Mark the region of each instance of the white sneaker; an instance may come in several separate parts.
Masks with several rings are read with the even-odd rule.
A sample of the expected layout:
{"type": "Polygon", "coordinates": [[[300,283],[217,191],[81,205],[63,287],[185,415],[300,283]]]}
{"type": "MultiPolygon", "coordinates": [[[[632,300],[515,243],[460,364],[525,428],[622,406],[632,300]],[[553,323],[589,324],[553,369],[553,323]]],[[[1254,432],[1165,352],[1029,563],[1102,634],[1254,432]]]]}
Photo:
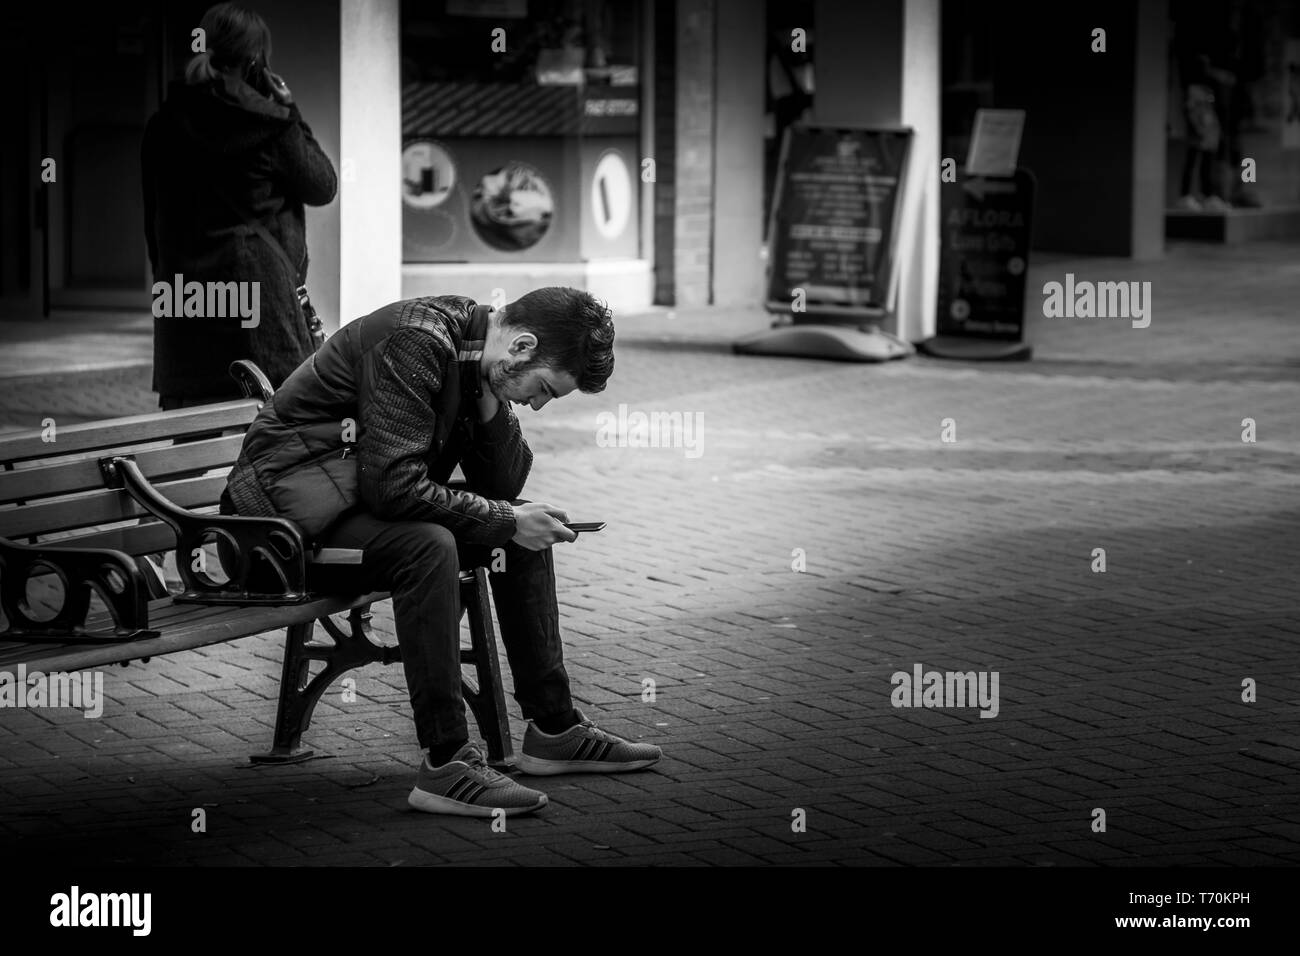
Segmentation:
{"type": "Polygon", "coordinates": [[[1203,210],[1207,212],[1221,213],[1231,210],[1232,206],[1220,197],[1216,196],[1210,196],[1205,199],[1202,204],[1203,210]]]}
{"type": "Polygon", "coordinates": [[[1202,210],[1202,205],[1199,199],[1193,195],[1189,194],[1181,197],[1175,204],[1175,208],[1179,210],[1198,212],[1202,210]]]}

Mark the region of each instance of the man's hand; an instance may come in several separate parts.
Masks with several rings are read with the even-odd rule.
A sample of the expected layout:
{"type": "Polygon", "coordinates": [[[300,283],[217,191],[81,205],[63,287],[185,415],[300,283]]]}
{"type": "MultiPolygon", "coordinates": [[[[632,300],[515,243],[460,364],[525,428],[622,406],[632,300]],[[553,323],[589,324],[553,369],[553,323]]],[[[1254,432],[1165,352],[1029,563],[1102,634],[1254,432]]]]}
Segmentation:
{"type": "Polygon", "coordinates": [[[544,503],[528,503],[513,507],[516,524],[516,532],[512,540],[526,549],[535,551],[542,550],[556,543],[576,541],[577,534],[563,525],[568,519],[567,514],[559,509],[544,503]]]}

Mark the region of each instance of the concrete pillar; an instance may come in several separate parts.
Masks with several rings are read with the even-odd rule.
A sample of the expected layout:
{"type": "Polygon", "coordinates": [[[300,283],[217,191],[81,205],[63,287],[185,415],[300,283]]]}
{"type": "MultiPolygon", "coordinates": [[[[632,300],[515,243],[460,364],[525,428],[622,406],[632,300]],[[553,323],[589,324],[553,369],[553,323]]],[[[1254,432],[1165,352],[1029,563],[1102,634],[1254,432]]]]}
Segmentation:
{"type": "Polygon", "coordinates": [[[848,4],[835,0],[817,0],[815,11],[815,70],[814,123],[855,127],[911,127],[913,131],[912,153],[902,194],[900,224],[896,254],[898,262],[896,318],[889,329],[912,342],[933,335],[939,252],[938,167],[940,140],[940,0],[889,0],[868,4],[848,4]]]}
{"type": "Polygon", "coordinates": [[[339,193],[331,205],[306,209],[309,261],[308,284],[314,304],[330,331],[401,297],[401,218],[400,173],[401,127],[399,0],[263,0],[258,6],[273,34],[273,66],[287,81],[314,135],[334,164],[340,179],[339,193]],[[302,17],[311,16],[311,29],[302,29],[302,17]]]}
{"type": "Polygon", "coordinates": [[[676,59],[675,202],[673,239],[675,303],[687,307],[711,304],[714,173],[714,141],[715,0],[678,0],[676,11],[676,59]]]}
{"type": "Polygon", "coordinates": [[[716,91],[712,254],[713,266],[713,304],[721,306],[759,306],[763,303],[765,271],[762,258],[763,224],[765,72],[766,65],[765,0],[717,0],[716,91]]]}
{"type": "Polygon", "coordinates": [[[901,265],[899,273],[897,334],[913,343],[933,336],[937,328],[935,319],[940,252],[940,205],[938,172],[941,160],[941,0],[905,0],[902,48],[906,74],[901,94],[900,120],[914,130],[908,180],[902,196],[898,249],[901,265]]]}
{"type": "Polygon", "coordinates": [[[640,118],[640,154],[635,172],[640,181],[639,190],[640,219],[639,256],[649,264],[652,282],[651,301],[658,301],[658,283],[656,253],[656,217],[658,168],[656,163],[655,175],[649,182],[645,178],[644,159],[655,160],[658,145],[656,133],[660,125],[656,105],[659,94],[658,66],[656,59],[656,12],[654,3],[645,2],[640,5],[640,43],[642,102],[640,118]]]}
{"type": "Polygon", "coordinates": [[[676,3],[657,5],[646,3],[652,9],[653,49],[653,77],[647,79],[652,85],[650,117],[653,134],[646,140],[649,153],[656,161],[656,177],[652,189],[651,243],[653,247],[654,279],[653,302],[670,306],[676,302],[675,252],[676,198],[677,77],[676,70],[676,3]]]}
{"type": "Polygon", "coordinates": [[[339,251],[339,307],[336,314],[341,325],[402,297],[402,267],[400,28],[400,0],[341,0],[340,86],[339,119],[340,130],[339,251]]]}
{"type": "Polygon", "coordinates": [[[1132,257],[1138,259],[1158,258],[1164,255],[1164,222],[1166,191],[1166,133],[1168,80],[1168,0],[1139,0],[1136,9],[1136,72],[1133,90],[1132,207],[1130,222],[1132,257]]]}

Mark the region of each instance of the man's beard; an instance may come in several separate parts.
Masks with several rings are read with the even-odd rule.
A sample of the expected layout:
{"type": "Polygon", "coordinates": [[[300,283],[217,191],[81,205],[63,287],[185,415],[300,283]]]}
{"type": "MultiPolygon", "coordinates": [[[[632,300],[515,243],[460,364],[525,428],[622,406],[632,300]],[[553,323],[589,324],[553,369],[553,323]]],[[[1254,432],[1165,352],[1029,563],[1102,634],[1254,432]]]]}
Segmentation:
{"type": "Polygon", "coordinates": [[[521,382],[526,372],[534,366],[535,360],[530,359],[515,367],[508,367],[506,360],[500,360],[489,369],[488,376],[488,388],[500,402],[507,403],[512,400],[506,394],[507,388],[521,382]]]}

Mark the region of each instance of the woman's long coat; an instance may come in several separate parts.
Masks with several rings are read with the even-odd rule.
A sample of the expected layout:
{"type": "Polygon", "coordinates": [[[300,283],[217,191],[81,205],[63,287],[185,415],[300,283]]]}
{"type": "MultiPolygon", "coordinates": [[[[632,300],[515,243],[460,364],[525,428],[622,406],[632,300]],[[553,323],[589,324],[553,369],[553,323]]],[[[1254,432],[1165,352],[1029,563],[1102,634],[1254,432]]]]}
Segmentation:
{"type": "MultiPolygon", "coordinates": [[[[145,233],[155,281],[154,390],[162,395],[193,399],[238,395],[227,368],[234,359],[252,358],[277,387],[314,349],[295,290],[306,278],[307,264],[304,206],[328,204],[338,189],[334,168],[294,104],[283,106],[233,76],[199,84],[174,84],[163,107],[148,121],[142,146],[142,175],[146,218],[145,233]],[[258,282],[258,325],[238,316],[159,316],[158,281],[173,286],[179,274],[188,282],[258,282]],[[294,270],[245,222],[250,216],[277,239],[294,266],[294,270]]],[[[251,302],[251,287],[245,287],[245,302],[251,302]]]]}

